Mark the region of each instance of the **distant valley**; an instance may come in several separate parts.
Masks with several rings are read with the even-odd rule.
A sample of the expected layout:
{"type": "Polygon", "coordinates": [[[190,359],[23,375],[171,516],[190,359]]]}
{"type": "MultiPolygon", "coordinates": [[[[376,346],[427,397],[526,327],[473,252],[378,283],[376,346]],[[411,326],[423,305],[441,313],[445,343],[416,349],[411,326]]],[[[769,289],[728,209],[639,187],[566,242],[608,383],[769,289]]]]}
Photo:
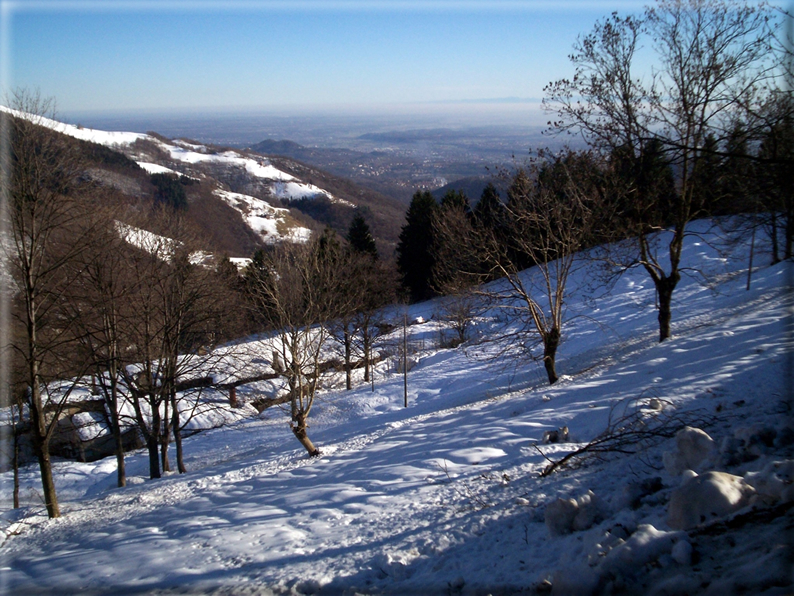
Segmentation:
{"type": "MultiPolygon", "coordinates": [[[[128,115],[109,116],[83,115],[92,126],[114,130],[156,131],[173,138],[192,138],[204,143],[250,150],[268,156],[281,156],[302,162],[351,181],[407,205],[417,188],[435,190],[465,178],[463,186],[469,192],[483,186],[500,167],[508,167],[525,162],[531,148],[559,145],[561,140],[543,135],[545,119],[536,107],[532,110],[500,115],[472,113],[459,114],[453,110],[429,114],[310,114],[302,116],[237,112],[232,114],[128,115]]],[[[80,120],[79,116],[71,116],[72,121],[80,120]]],[[[478,195],[469,195],[475,201],[478,195]]]]}

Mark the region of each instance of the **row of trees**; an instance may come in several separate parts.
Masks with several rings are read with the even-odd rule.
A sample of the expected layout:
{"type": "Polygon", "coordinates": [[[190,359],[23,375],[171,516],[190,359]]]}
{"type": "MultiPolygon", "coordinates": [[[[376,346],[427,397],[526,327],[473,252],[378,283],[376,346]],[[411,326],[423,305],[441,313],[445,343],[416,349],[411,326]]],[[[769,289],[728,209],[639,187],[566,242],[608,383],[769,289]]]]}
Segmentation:
{"type": "MultiPolygon", "coordinates": [[[[574,77],[553,82],[546,89],[545,106],[559,116],[550,129],[555,133],[570,132],[579,135],[599,155],[610,158],[622,174],[616,200],[626,207],[627,236],[634,239],[636,249],[632,263],[644,267],[658,291],[660,341],[670,337],[672,295],[680,279],[680,262],[687,224],[722,197],[709,196],[708,166],[718,158],[751,159],[774,172],[773,192],[769,185],[755,184],[756,190],[768,189],[758,198],[766,209],[791,214],[791,185],[777,176],[791,172],[792,102],[788,85],[791,81],[791,40],[786,41],[783,21],[792,17],[765,4],[727,0],[660,0],[641,15],[622,17],[615,14],[597,23],[592,32],[579,38],[570,57],[575,70],[574,77]],[[664,228],[673,232],[667,245],[660,247],[654,243],[654,234],[664,228]],[[642,48],[652,51],[650,72],[643,64],[642,48]],[[755,151],[742,150],[755,144],[755,151]]],[[[786,218],[786,256],[791,254],[790,238],[794,220],[786,218]]],[[[746,211],[756,208],[750,195],[732,209],[746,211]]],[[[617,260],[614,265],[624,267],[628,264],[617,260]]]]}
{"type": "Polygon", "coordinates": [[[531,354],[536,343],[542,346],[542,360],[551,384],[557,380],[555,358],[561,335],[568,278],[578,251],[602,240],[597,232],[604,224],[597,219],[605,217],[603,189],[593,179],[599,171],[595,157],[589,152],[566,152],[556,155],[543,153],[526,169],[520,169],[513,175],[508,188],[508,201],[504,203],[493,185],[487,185],[474,211],[470,209],[468,199],[460,192],[449,192],[438,204],[428,192],[414,195],[398,249],[403,280],[413,297],[425,298],[434,295],[449,296],[446,312],[458,333],[457,342],[465,341],[467,327],[477,303],[499,304],[514,311],[525,323],[522,330],[508,338],[514,345],[525,345],[531,354]],[[414,257],[406,248],[414,233],[422,240],[421,249],[427,253],[418,261],[430,265],[411,270],[414,257]],[[521,272],[533,265],[537,266],[536,275],[526,275],[521,272]],[[502,283],[488,287],[480,284],[502,278],[502,283]],[[424,215],[419,221],[411,219],[416,212],[424,215]],[[527,339],[526,330],[538,340],[527,339]]]}
{"type": "Polygon", "coordinates": [[[608,275],[618,275],[635,265],[644,268],[656,286],[660,342],[670,337],[673,293],[681,277],[681,257],[688,222],[704,216],[743,212],[764,225],[772,240],[774,261],[778,260],[778,228],[784,228],[783,258],[791,258],[794,225],[792,97],[784,82],[791,77],[791,53],[782,37],[782,14],[765,5],[719,0],[662,0],[640,16],[612,16],[597,23],[592,32],[579,38],[571,55],[575,76],[549,84],[546,89],[545,107],[559,116],[549,127],[550,134],[572,133],[585,140],[587,150],[540,151],[527,166],[510,173],[506,203],[490,185],[473,211],[461,193],[449,192],[438,204],[427,191],[414,194],[398,246],[398,265],[406,292],[413,301],[461,291],[502,276],[510,289],[500,297],[521,304],[529,329],[542,347],[542,357],[550,383],[556,380],[554,357],[561,338],[566,285],[576,251],[602,243],[600,255],[608,275]],[[641,71],[639,53],[644,45],[653,51],[651,70],[641,71]],[[530,265],[538,265],[537,277],[517,275],[530,265]],[[658,233],[670,232],[663,242],[658,233]]]}
{"type": "Polygon", "coordinates": [[[9,183],[7,219],[11,242],[4,252],[13,283],[12,334],[6,342],[14,351],[16,394],[30,412],[30,438],[41,470],[44,498],[50,517],[60,515],[50,461],[50,446],[73,389],[90,377],[105,400],[116,447],[119,486],[125,485],[123,428],[132,422],[148,448],[150,476],[154,478],[169,468],[168,443],[175,442],[178,471],[185,472],[180,433],[187,422],[179,404],[180,385],[211,376],[214,364],[206,349],[245,330],[275,329],[280,336],[280,353],[272,364],[289,382],[296,435],[312,454],[316,453],[305,430],[317,386],[321,351],[329,335],[340,335],[349,385],[357,339],[361,342],[368,378],[374,328],[373,312],[391,297],[390,276],[377,258],[372,237],[362,217],[354,218],[348,249],[329,231],[306,245],[286,245],[259,252],[242,283],[228,260],[215,269],[194,263],[198,244],[182,216],[183,205],[155,206],[135,213],[108,206],[103,190],[84,181],[85,162],[67,139],[41,126],[34,115],[46,113],[48,105],[37,97],[20,95],[15,103],[31,117],[5,119],[11,149],[4,171],[9,183]],[[122,420],[122,403],[132,404],[134,420],[122,420]],[[142,231],[156,228],[160,235],[142,231]]]}
{"type": "MultiPolygon", "coordinates": [[[[669,338],[673,294],[681,275],[680,260],[688,222],[708,213],[754,212],[776,241],[778,227],[784,228],[783,256],[790,259],[794,234],[792,183],[792,100],[781,81],[791,74],[791,53],[785,49],[775,11],[764,5],[714,0],[662,0],[639,16],[605,18],[578,40],[571,58],[576,74],[547,86],[546,106],[559,115],[550,132],[577,134],[589,147],[583,151],[540,152],[532,162],[510,174],[506,203],[490,185],[473,211],[462,193],[448,192],[439,205],[427,191],[415,194],[397,248],[397,264],[407,296],[416,301],[440,294],[466,295],[484,281],[504,278],[501,295],[524,318],[552,384],[557,378],[555,358],[562,337],[567,284],[578,250],[607,242],[621,250],[601,253],[612,275],[634,266],[644,267],[656,286],[659,304],[659,339],[669,338]],[[652,49],[653,70],[637,74],[639,47],[652,49]],[[662,230],[669,232],[664,245],[657,241],[662,230]],[[519,273],[536,264],[535,276],[519,273]]],[[[134,222],[135,217],[108,209],[103,192],[84,178],[85,163],[64,138],[28,119],[2,117],[10,146],[2,166],[8,234],[3,246],[12,283],[12,325],[2,325],[16,356],[15,380],[28,389],[32,444],[40,466],[48,514],[59,515],[48,449],[72,385],[61,384],[54,395],[52,380],[95,376],[106,399],[118,445],[119,483],[124,483],[119,398],[132,402],[135,422],[149,449],[150,475],[159,477],[172,436],[176,444],[178,469],[183,470],[178,382],[209,368],[200,350],[234,334],[242,318],[246,329],[270,329],[276,336],[272,365],[288,384],[293,433],[312,456],[318,453],[307,431],[328,339],[337,338],[349,389],[352,369],[361,362],[369,378],[377,309],[392,298],[394,285],[389,266],[380,261],[363,218],[355,218],[345,241],[327,231],[304,245],[281,245],[258,252],[241,282],[228,264],[215,270],[192,264],[195,247],[181,217],[180,181],[159,178],[161,210],[138,210],[139,216],[158,220],[137,227],[161,230],[162,236],[141,233],[117,221],[134,222]],[[228,316],[249,311],[250,317],[228,316]]],[[[15,107],[29,114],[45,114],[48,106],[37,97],[19,96],[15,107]]]]}
{"type": "Polygon", "coordinates": [[[86,178],[87,157],[72,140],[45,127],[41,119],[50,112],[51,101],[20,91],[11,103],[27,117],[2,116],[3,138],[9,142],[2,162],[4,298],[3,343],[3,402],[17,404],[17,410],[28,414],[26,430],[41,473],[44,500],[49,515],[56,518],[60,512],[52,474],[50,447],[71,394],[89,377],[105,401],[116,448],[119,487],[126,483],[122,431],[132,422],[149,449],[151,478],[169,469],[168,443],[175,441],[178,469],[184,472],[180,433],[187,421],[181,418],[177,392],[179,380],[207,369],[206,358],[200,356],[200,348],[235,334],[235,321],[229,317],[230,286],[219,272],[192,263],[196,248],[195,237],[176,208],[150,204],[128,209],[86,178]],[[132,405],[134,420],[122,420],[122,402],[132,405]],[[158,229],[162,236],[144,232],[143,228],[158,229]]]}
{"type": "MultiPolygon", "coordinates": [[[[327,338],[335,337],[341,346],[349,390],[352,369],[362,361],[369,380],[372,343],[377,331],[375,311],[393,297],[393,275],[379,259],[370,230],[362,216],[354,217],[346,242],[329,230],[306,244],[286,244],[259,251],[242,278],[227,259],[214,267],[203,264],[197,236],[184,217],[185,205],[158,197],[150,204],[126,205],[108,196],[109,190],[92,183],[84,174],[89,165],[85,154],[69,138],[49,130],[40,120],[50,112],[50,102],[22,91],[11,102],[26,118],[3,114],[2,125],[9,144],[2,167],[6,233],[3,248],[8,325],[4,324],[3,351],[11,369],[2,388],[14,396],[19,412],[28,411],[27,431],[41,472],[44,502],[51,518],[60,515],[50,459],[50,447],[73,392],[89,384],[104,400],[116,449],[119,487],[126,483],[124,460],[124,428],[133,427],[148,448],[150,477],[155,478],[169,470],[168,447],[175,443],[177,470],[185,472],[181,434],[192,413],[185,412],[184,389],[211,386],[221,363],[213,360],[212,347],[244,332],[272,330],[278,338],[272,364],[289,385],[293,431],[312,456],[318,453],[307,436],[307,420],[313,404],[327,338]]],[[[160,190],[182,187],[177,179],[163,178],[160,190]]]]}

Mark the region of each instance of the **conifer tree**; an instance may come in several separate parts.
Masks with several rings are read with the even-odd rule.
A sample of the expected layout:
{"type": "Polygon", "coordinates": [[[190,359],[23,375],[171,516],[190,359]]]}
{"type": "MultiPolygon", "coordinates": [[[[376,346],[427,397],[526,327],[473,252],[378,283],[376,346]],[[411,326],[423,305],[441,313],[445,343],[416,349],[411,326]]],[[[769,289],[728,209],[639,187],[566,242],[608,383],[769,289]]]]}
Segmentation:
{"type": "Polygon", "coordinates": [[[725,187],[725,182],[722,175],[722,164],[719,155],[719,144],[716,137],[712,132],[706,136],[702,149],[700,158],[694,167],[692,173],[694,189],[693,201],[699,208],[704,210],[708,215],[722,214],[731,211],[730,200],[726,200],[724,192],[729,189],[725,187]]]}
{"type": "Polygon", "coordinates": [[[458,208],[464,210],[467,214],[471,214],[471,210],[469,200],[467,196],[463,191],[451,189],[446,192],[441,201],[441,208],[444,209],[458,208]]]}
{"type": "Polygon", "coordinates": [[[406,216],[406,222],[401,231],[397,247],[397,263],[403,286],[408,293],[412,301],[419,301],[427,299],[434,295],[431,285],[431,280],[434,259],[433,254],[433,227],[434,215],[438,208],[437,203],[429,191],[417,191],[413,197],[406,216]]]}
{"type": "MultiPolygon", "coordinates": [[[[506,207],[506,211],[510,213],[520,213],[529,210],[527,204],[534,190],[532,181],[525,170],[523,168],[519,168],[513,177],[507,191],[508,199],[506,207]]],[[[523,238],[514,238],[510,237],[511,231],[506,229],[506,240],[508,247],[508,254],[511,261],[521,270],[525,269],[535,264],[532,258],[522,247],[524,240],[523,238]]]]}
{"type": "Polygon", "coordinates": [[[482,193],[480,200],[474,210],[474,216],[476,224],[482,228],[495,230],[504,222],[505,209],[498,191],[492,183],[488,183],[482,193]]]}
{"type": "Polygon", "coordinates": [[[721,165],[722,172],[718,174],[718,180],[723,183],[720,185],[708,184],[712,181],[706,181],[706,185],[713,186],[722,186],[723,212],[732,213],[747,211],[750,207],[753,195],[752,180],[752,164],[749,153],[747,132],[742,125],[737,123],[731,130],[725,144],[725,151],[726,155],[721,165]]]}
{"type": "Polygon", "coordinates": [[[357,253],[371,255],[374,259],[378,259],[378,254],[376,244],[369,227],[365,219],[360,213],[356,213],[350,225],[347,236],[348,241],[352,250],[357,253]]]}

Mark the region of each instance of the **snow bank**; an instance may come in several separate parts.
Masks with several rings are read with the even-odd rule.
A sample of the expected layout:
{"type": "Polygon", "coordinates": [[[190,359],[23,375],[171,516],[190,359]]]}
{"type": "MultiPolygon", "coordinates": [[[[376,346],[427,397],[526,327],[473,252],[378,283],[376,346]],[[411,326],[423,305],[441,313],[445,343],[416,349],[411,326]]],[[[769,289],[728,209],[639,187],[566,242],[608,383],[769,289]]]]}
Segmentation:
{"type": "Polygon", "coordinates": [[[667,564],[674,563],[680,566],[690,566],[693,548],[685,532],[659,530],[651,524],[640,524],[630,536],[626,535],[624,529],[619,526],[602,534],[602,536],[593,546],[586,565],[582,564],[557,570],[552,577],[552,596],[585,596],[593,594],[612,593],[616,591],[622,593],[639,577],[647,574],[649,567],[658,567],[660,563],[667,564]]]}
{"type": "Polygon", "coordinates": [[[700,471],[702,465],[706,464],[711,457],[715,446],[712,438],[703,430],[686,426],[676,434],[676,450],[664,453],[663,460],[666,471],[672,476],[680,476],[684,470],[700,471]]]}
{"type": "Polygon", "coordinates": [[[761,499],[769,503],[786,502],[794,501],[794,460],[788,459],[768,462],[762,470],[745,474],[744,481],[753,488],[761,499]]]}
{"type": "Polygon", "coordinates": [[[545,523],[551,535],[556,536],[567,534],[576,531],[586,530],[603,519],[604,505],[591,490],[576,499],[557,499],[547,506],[545,512],[545,523]]]}
{"type": "Polygon", "coordinates": [[[722,472],[711,471],[699,476],[694,476],[685,480],[683,484],[672,492],[668,509],[668,523],[671,528],[680,530],[689,529],[706,522],[732,514],[748,505],[755,490],[740,477],[722,472]]]}
{"type": "Polygon", "coordinates": [[[42,116],[29,114],[10,109],[0,105],[0,110],[11,114],[17,117],[26,119],[39,125],[44,126],[58,132],[78,139],[92,142],[112,147],[132,144],[139,139],[143,139],[149,136],[141,133],[121,132],[114,132],[91,129],[59,122],[42,116]]]}
{"type": "MultiPolygon", "coordinates": [[[[642,270],[626,272],[612,293],[592,299],[575,294],[568,304],[572,318],[557,360],[566,377],[549,388],[540,365],[526,359],[511,367],[487,358],[503,347],[492,343],[438,350],[438,324],[423,322],[407,328],[415,339],[417,364],[408,377],[408,408],[403,406],[404,378],[384,361],[374,366],[375,383],[336,390],[339,373],[325,377],[310,419],[310,435],[324,455],[310,460],[291,433],[287,405],[184,439],[187,473],[148,481],[146,450],[126,454],[130,486],[115,489],[115,462],[53,462],[64,518],[47,522],[38,494],[37,470],[32,465],[21,472],[23,532],[4,543],[4,581],[12,593],[171,591],[213,593],[257,590],[281,593],[584,594],[791,594],[790,515],[779,514],[791,490],[793,435],[787,418],[791,262],[754,270],[753,290],[745,291],[748,241],[739,260],[723,261],[711,239],[686,242],[684,266],[718,272],[713,288],[684,275],[676,290],[673,340],[657,343],[653,285],[642,270]],[[710,443],[699,432],[655,443],[636,454],[610,453],[540,479],[537,473],[579,445],[553,442],[537,452],[544,431],[569,426],[581,442],[598,437],[613,418],[616,403],[651,403],[655,397],[667,413],[705,431],[720,447],[719,462],[699,476],[689,468],[708,466],[699,443],[710,443]],[[730,524],[713,524],[708,532],[679,530],[667,521],[672,493],[681,494],[681,518],[698,517],[696,503],[726,501],[731,512],[745,500],[754,505],[730,524]],[[717,497],[692,497],[682,489],[702,483],[716,472],[726,475],[712,487],[717,497]],[[675,478],[660,472],[665,451],[680,455],[684,470],[675,478]],[[693,438],[695,462],[682,437],[693,438]],[[571,497],[565,505],[554,505],[558,496],[571,497]],[[593,508],[595,494],[607,505],[593,508]]],[[[274,339],[258,336],[217,351],[229,361],[218,382],[268,370],[274,339]]],[[[280,390],[273,380],[238,387],[238,400],[244,405],[280,390]]],[[[520,326],[501,310],[477,320],[484,337],[506,326],[520,326]]],[[[393,308],[394,318],[430,319],[435,303],[393,308]]],[[[402,327],[380,338],[383,353],[397,353],[402,327]]],[[[203,395],[222,409],[224,395],[203,395]]],[[[708,226],[699,222],[692,229],[707,238],[708,226]]],[[[0,514],[0,526],[11,527],[12,516],[0,514]]]]}
{"type": "Polygon", "coordinates": [[[287,224],[286,219],[289,213],[288,209],[275,207],[263,200],[249,195],[217,189],[213,193],[241,213],[245,221],[250,228],[263,236],[266,242],[273,243],[286,240],[293,242],[305,242],[310,238],[311,230],[300,226],[287,224]]]}

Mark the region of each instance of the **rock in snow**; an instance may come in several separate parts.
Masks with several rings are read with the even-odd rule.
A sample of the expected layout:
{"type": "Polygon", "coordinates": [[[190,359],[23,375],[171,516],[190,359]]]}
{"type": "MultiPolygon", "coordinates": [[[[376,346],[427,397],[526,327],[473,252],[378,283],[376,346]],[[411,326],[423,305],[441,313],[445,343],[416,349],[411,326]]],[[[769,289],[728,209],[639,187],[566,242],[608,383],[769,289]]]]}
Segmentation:
{"type": "Polygon", "coordinates": [[[683,532],[669,532],[656,529],[652,524],[640,524],[632,535],[625,540],[620,539],[603,541],[597,546],[599,556],[590,560],[589,564],[561,570],[554,574],[552,581],[552,596],[580,596],[598,593],[611,593],[608,584],[636,577],[646,572],[646,566],[666,557],[682,565],[690,565],[692,548],[683,532]]]}
{"type": "Polygon", "coordinates": [[[545,512],[545,523],[551,535],[556,536],[572,533],[574,520],[578,512],[578,505],[576,500],[572,499],[562,499],[560,498],[547,505],[545,512]]]}

